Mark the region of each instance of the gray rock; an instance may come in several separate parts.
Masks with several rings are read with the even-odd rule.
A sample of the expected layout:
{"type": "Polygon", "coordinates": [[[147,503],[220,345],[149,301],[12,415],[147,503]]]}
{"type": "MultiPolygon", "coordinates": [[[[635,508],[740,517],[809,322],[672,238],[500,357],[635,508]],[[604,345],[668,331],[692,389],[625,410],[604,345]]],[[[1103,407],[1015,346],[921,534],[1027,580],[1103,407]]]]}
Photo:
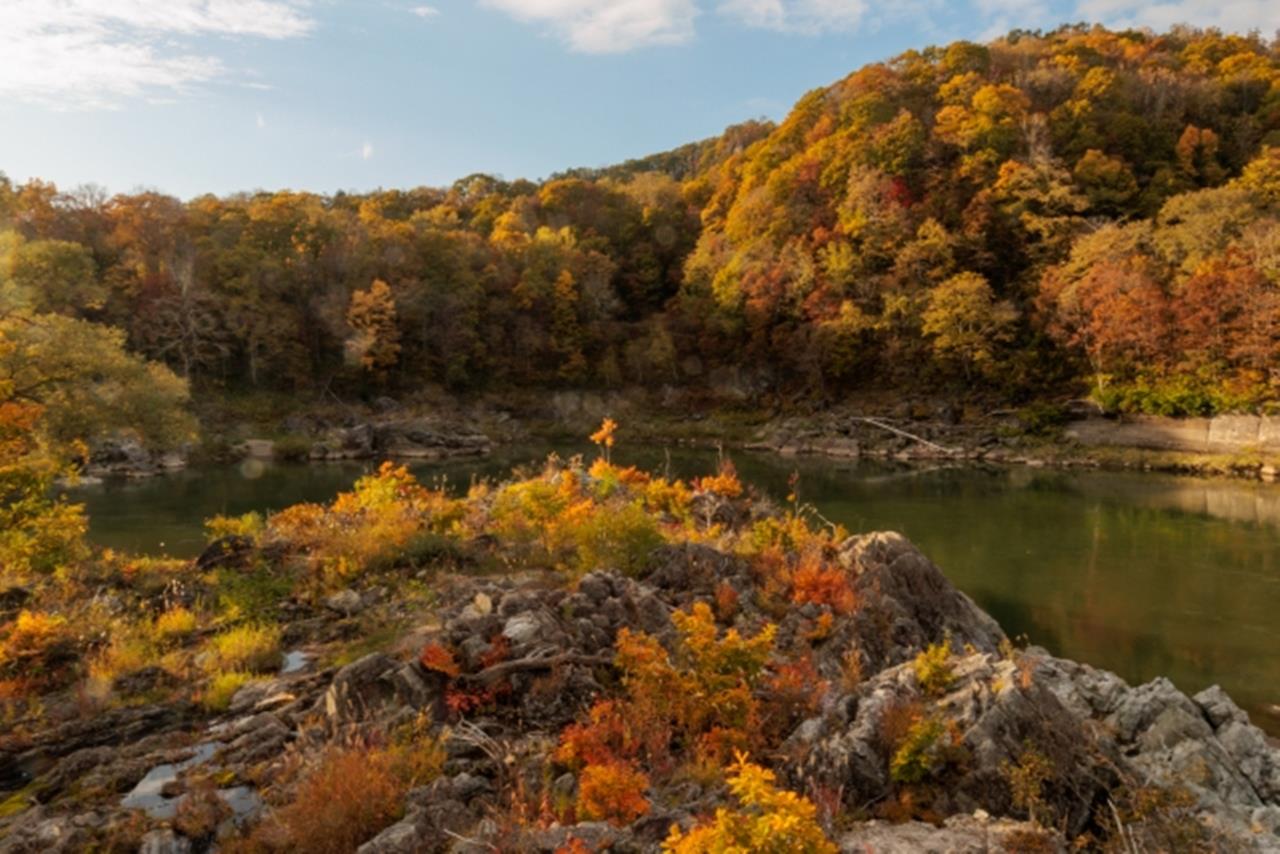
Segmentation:
{"type": "Polygon", "coordinates": [[[1010,850],[1033,850],[1049,852],[1065,852],[1069,849],[1061,836],[1028,823],[1005,819],[991,820],[982,813],[973,816],[963,815],[949,818],[943,827],[917,822],[894,824],[878,821],[860,823],[839,839],[840,850],[849,854],[959,854],[982,854],[1010,850]],[[1044,846],[1033,849],[1012,848],[1009,844],[1019,837],[1036,839],[1044,846]]]}
{"type": "Polygon", "coordinates": [[[142,838],[138,854],[189,854],[192,850],[192,845],[189,839],[178,835],[170,828],[149,831],[142,838]]]}
{"type": "Polygon", "coordinates": [[[345,589],[331,595],[325,599],[325,606],[330,610],[343,616],[350,617],[360,612],[365,608],[360,595],[355,590],[345,589]]]}
{"type": "Polygon", "coordinates": [[[356,854],[412,854],[423,850],[425,841],[423,832],[417,821],[405,819],[384,829],[378,835],[359,846],[356,854]]]}
{"type": "Polygon", "coordinates": [[[1248,715],[1238,707],[1220,686],[1215,685],[1195,695],[1192,699],[1201,709],[1212,726],[1216,730],[1231,722],[1248,723],[1248,715]]]}
{"type": "Polygon", "coordinates": [[[374,717],[395,701],[396,693],[393,683],[386,677],[400,667],[395,660],[381,653],[372,653],[340,669],[323,698],[324,712],[333,725],[339,726],[374,717]]]}
{"type": "Polygon", "coordinates": [[[532,643],[545,633],[547,620],[539,613],[526,611],[510,618],[505,624],[502,631],[503,635],[517,645],[522,645],[532,643]]]}

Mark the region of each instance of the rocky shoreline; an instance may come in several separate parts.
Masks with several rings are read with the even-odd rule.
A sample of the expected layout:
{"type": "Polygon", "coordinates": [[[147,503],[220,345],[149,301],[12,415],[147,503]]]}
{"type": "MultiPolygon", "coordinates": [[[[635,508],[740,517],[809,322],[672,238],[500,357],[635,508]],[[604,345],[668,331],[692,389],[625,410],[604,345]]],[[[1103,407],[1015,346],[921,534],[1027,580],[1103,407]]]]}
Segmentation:
{"type": "MultiPolygon", "coordinates": [[[[400,639],[343,667],[323,666],[308,654],[270,680],[252,682],[235,694],[226,713],[212,715],[192,705],[132,704],[0,738],[0,783],[9,791],[0,815],[0,852],[72,852],[116,839],[136,839],[147,854],[207,852],[269,813],[275,774],[306,755],[425,716],[443,734],[443,776],[407,794],[401,818],[359,846],[361,854],[425,851],[557,851],[577,838],[592,850],[656,851],[672,825],[688,827],[723,796],[717,786],[687,781],[654,795],[654,811],[630,825],[589,822],[527,826],[516,839],[490,818],[520,768],[540,768],[548,737],[571,723],[608,682],[614,639],[623,628],[672,640],[672,612],[731,588],[745,605],[734,624],[746,626],[761,618],[750,608],[751,573],[740,558],[705,545],[663,545],[636,579],[600,570],[565,588],[541,576],[482,578],[448,575],[434,584],[439,604],[400,639]],[[460,651],[462,671],[478,686],[501,677],[506,689],[497,705],[459,718],[445,707],[451,680],[407,652],[434,641],[460,651]],[[500,639],[508,659],[493,665],[492,648],[500,639]]],[[[1138,850],[1280,850],[1280,752],[1217,687],[1189,697],[1163,679],[1133,688],[1114,675],[1036,649],[1014,649],[1000,628],[901,535],[872,533],[843,542],[837,560],[851,572],[859,609],[834,621],[812,655],[817,674],[837,685],[855,654],[862,680],[829,696],[817,715],[799,722],[774,761],[783,780],[796,791],[833,798],[859,820],[834,832],[842,852],[1072,850],[1072,842],[1107,825],[1138,850]],[[930,748],[945,780],[931,806],[936,821],[868,822],[865,810],[891,797],[890,753],[883,735],[895,713],[908,706],[945,723],[950,736],[930,748]],[[951,648],[950,678],[940,691],[923,684],[912,659],[938,643],[951,648]],[[1032,803],[1010,786],[1011,772],[1025,765],[1031,748],[1044,761],[1032,803]]],[[[292,605],[285,636],[298,648],[318,652],[328,640],[352,636],[373,614],[390,621],[402,606],[383,586],[345,592],[318,606],[292,605]]],[[[777,624],[780,639],[802,633],[818,612],[807,605],[791,608],[777,624]]],[[[571,798],[576,784],[572,774],[554,779],[556,790],[571,798]]]]}

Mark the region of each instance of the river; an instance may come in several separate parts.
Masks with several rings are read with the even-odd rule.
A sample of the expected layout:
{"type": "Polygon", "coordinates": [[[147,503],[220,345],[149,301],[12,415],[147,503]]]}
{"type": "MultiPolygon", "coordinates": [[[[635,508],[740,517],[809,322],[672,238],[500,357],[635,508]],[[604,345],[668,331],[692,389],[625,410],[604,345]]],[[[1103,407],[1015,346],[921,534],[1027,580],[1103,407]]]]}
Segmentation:
{"type": "MultiPolygon", "coordinates": [[[[785,494],[791,472],[800,473],[800,498],[853,532],[894,529],[909,537],[1013,636],[1023,636],[1059,655],[1107,668],[1136,683],[1164,674],[1189,694],[1218,682],[1268,731],[1280,734],[1280,657],[1271,646],[1280,628],[1280,487],[1257,483],[1144,474],[977,467],[901,467],[876,463],[784,458],[735,452],[732,456],[744,480],[777,497],[785,494]]],[[[141,552],[191,556],[202,548],[202,520],[213,515],[275,510],[302,501],[326,501],[372,466],[368,464],[247,465],[197,470],[141,481],[114,481],[76,488],[74,497],[88,506],[91,539],[100,545],[141,552]]],[[[420,480],[463,488],[474,478],[502,477],[516,464],[537,464],[547,448],[508,449],[488,459],[412,465],[420,480]]],[[[689,477],[715,469],[715,451],[643,449],[617,452],[616,459],[689,477]]]]}

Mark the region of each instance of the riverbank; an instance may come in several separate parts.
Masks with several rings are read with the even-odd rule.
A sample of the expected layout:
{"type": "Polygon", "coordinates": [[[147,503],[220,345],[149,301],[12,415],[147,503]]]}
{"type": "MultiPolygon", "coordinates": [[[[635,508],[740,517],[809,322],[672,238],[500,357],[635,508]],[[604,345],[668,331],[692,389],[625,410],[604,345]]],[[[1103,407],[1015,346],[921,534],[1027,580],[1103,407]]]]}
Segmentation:
{"type": "Polygon", "coordinates": [[[244,460],[441,459],[485,455],[495,447],[577,439],[593,431],[604,417],[615,418],[629,440],[647,443],[764,451],[784,455],[924,461],[950,460],[1026,466],[1154,471],[1275,481],[1280,475],[1280,418],[1230,415],[1205,420],[1140,416],[1104,418],[1084,405],[1030,407],[1015,411],[992,411],[971,403],[872,395],[857,402],[804,413],[712,404],[673,392],[592,393],[571,391],[496,395],[463,400],[428,390],[400,401],[386,397],[360,404],[332,400],[303,407],[286,398],[262,396],[208,400],[198,409],[204,429],[201,443],[182,454],[154,454],[128,443],[108,443],[96,451],[87,475],[151,476],[180,468],[187,463],[224,463],[244,460]]]}

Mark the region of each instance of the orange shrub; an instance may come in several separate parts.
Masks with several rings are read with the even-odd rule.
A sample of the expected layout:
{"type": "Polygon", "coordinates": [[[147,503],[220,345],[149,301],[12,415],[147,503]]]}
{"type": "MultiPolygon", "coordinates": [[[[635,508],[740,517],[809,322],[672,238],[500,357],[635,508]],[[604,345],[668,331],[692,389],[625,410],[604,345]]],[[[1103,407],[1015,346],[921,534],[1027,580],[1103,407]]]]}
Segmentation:
{"type": "Polygon", "coordinates": [[[743,493],[744,488],[731,461],[725,459],[717,475],[704,477],[697,480],[696,485],[698,490],[711,493],[732,499],[740,497],[743,493]]]}
{"type": "Polygon", "coordinates": [[[806,654],[796,660],[780,663],[765,681],[766,691],[766,716],[775,735],[785,736],[803,719],[816,714],[820,709],[823,698],[830,686],[819,674],[810,654],[806,654]]]}
{"type": "Polygon", "coordinates": [[[453,654],[449,649],[437,642],[430,642],[424,646],[419,656],[419,661],[425,669],[441,673],[451,678],[460,675],[461,668],[453,654]]]}
{"type": "Polygon", "coordinates": [[[275,812],[255,836],[267,850],[292,850],[314,852],[318,854],[347,854],[397,819],[400,815],[405,787],[393,772],[389,756],[384,752],[349,749],[333,751],[324,757],[319,766],[301,782],[291,803],[275,812]]]}
{"type": "Polygon", "coordinates": [[[644,794],[649,785],[649,778],[629,764],[618,761],[610,761],[605,763],[589,765],[580,775],[577,808],[579,818],[586,820],[605,820],[621,826],[629,824],[648,813],[650,805],[644,794]]]}
{"type": "Polygon", "coordinates": [[[403,727],[389,743],[328,749],[315,768],[300,780],[289,803],[275,810],[247,839],[242,839],[224,849],[233,852],[302,851],[320,854],[348,854],[401,816],[405,794],[412,788],[432,781],[443,769],[445,754],[439,742],[426,736],[426,720],[403,727]]]}
{"type": "Polygon", "coordinates": [[[792,578],[792,600],[797,604],[811,603],[828,606],[838,614],[849,614],[855,609],[856,600],[848,574],[839,566],[825,565],[815,556],[806,556],[794,572],[792,578]]]}

